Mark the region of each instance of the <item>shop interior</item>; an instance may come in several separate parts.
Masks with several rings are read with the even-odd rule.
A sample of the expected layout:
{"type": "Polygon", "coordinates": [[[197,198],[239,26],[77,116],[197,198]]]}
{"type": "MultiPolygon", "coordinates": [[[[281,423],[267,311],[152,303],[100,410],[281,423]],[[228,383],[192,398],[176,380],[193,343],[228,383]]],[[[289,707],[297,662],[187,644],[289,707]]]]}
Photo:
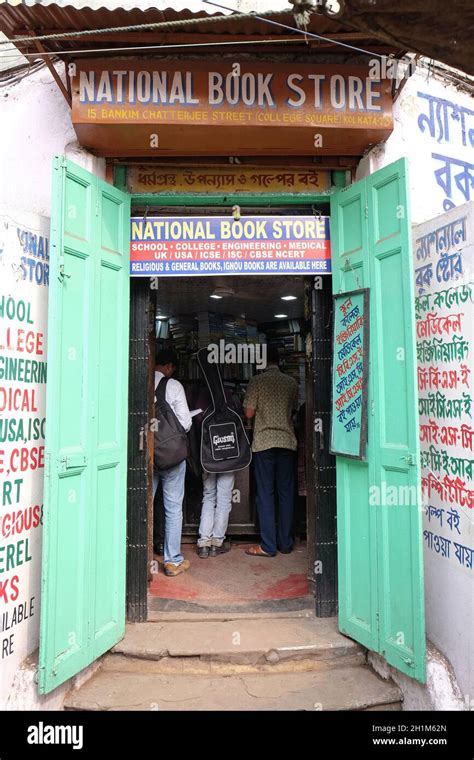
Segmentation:
{"type": "MultiPolygon", "coordinates": [[[[173,348],[180,360],[175,377],[184,385],[190,411],[195,410],[200,389],[205,382],[197,362],[196,351],[210,344],[219,345],[277,346],[279,352],[281,370],[297,379],[299,389],[298,411],[294,418],[298,447],[295,459],[295,498],[294,549],[290,555],[279,554],[273,559],[251,557],[245,554],[247,544],[259,542],[259,536],[252,466],[236,473],[227,537],[232,541],[231,551],[211,559],[199,559],[196,550],[202,495],[202,473],[197,455],[197,466],[188,464],[183,512],[182,552],[191,562],[191,570],[175,578],[167,578],[163,572],[153,573],[149,588],[149,610],[167,610],[196,611],[203,608],[223,609],[237,605],[246,610],[256,607],[264,609],[275,603],[295,609],[308,603],[310,598],[308,574],[306,495],[307,484],[306,449],[308,417],[306,399],[309,368],[305,349],[311,332],[308,304],[308,279],[300,275],[248,276],[159,277],[155,308],[155,348],[173,348]]],[[[239,361],[219,365],[224,385],[241,406],[249,379],[258,370],[255,364],[239,361]]],[[[160,571],[162,562],[163,520],[162,495],[159,488],[153,506],[153,553],[160,571]]],[[[192,450],[199,452],[199,426],[191,432],[192,450]]],[[[247,423],[247,433],[251,440],[251,424],[247,423]]],[[[254,350],[253,358],[264,355],[254,350]]]]}

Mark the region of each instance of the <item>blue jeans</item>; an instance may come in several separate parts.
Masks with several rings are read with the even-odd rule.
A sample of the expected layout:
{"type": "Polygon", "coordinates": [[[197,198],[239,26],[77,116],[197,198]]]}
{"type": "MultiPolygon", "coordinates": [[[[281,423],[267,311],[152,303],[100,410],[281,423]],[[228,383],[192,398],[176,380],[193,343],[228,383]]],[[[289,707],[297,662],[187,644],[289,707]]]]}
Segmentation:
{"type": "Polygon", "coordinates": [[[261,538],[261,545],[264,551],[273,555],[277,553],[277,548],[283,551],[291,550],[293,542],[292,534],[293,524],[295,488],[295,452],[289,449],[279,448],[273,448],[253,454],[253,461],[256,484],[256,498],[261,538]],[[275,494],[278,494],[278,530],[276,524],[276,517],[275,494]]]}
{"type": "Polygon", "coordinates": [[[232,505],[232,494],[235,478],[235,473],[205,473],[203,475],[203,499],[199,530],[198,546],[221,546],[225,537],[232,505]]]}
{"type": "Polygon", "coordinates": [[[186,462],[185,460],[171,469],[159,471],[155,470],[153,474],[153,498],[161,479],[162,485],[165,520],[164,563],[171,562],[175,564],[181,564],[184,559],[181,553],[181,541],[183,514],[182,509],[186,469],[186,462]]]}

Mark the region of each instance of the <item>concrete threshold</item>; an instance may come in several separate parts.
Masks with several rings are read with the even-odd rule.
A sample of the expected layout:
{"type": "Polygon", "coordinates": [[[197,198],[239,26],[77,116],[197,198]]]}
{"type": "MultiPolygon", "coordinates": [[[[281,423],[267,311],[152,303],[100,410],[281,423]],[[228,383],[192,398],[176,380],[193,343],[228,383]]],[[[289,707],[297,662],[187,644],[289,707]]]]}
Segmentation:
{"type": "Polygon", "coordinates": [[[335,710],[400,710],[400,692],[392,682],[383,681],[369,667],[359,666],[305,673],[257,674],[207,677],[145,674],[136,672],[126,673],[102,671],[95,675],[78,692],[70,692],[66,699],[65,710],[94,710],[221,711],[302,710],[306,711],[335,710]]]}
{"type": "Polygon", "coordinates": [[[300,618],[279,618],[216,620],[207,620],[184,624],[180,621],[127,624],[125,636],[112,650],[112,654],[144,660],[160,660],[164,658],[198,658],[202,660],[255,665],[290,660],[310,659],[331,662],[350,655],[365,656],[365,650],[357,643],[338,632],[336,618],[318,619],[313,616],[300,618]]]}

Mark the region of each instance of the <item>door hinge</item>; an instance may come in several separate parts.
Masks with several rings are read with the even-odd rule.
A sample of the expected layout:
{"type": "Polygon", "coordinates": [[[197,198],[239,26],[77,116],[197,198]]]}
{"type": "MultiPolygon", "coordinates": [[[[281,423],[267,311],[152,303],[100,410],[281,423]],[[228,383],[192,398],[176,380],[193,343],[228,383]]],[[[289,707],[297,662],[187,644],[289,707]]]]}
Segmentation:
{"type": "Polygon", "coordinates": [[[371,413],[372,417],[374,415],[375,407],[375,402],[373,399],[371,402],[371,413]]]}
{"type": "Polygon", "coordinates": [[[98,200],[96,201],[95,214],[97,216],[99,216],[99,202],[98,200]]]}
{"type": "Polygon", "coordinates": [[[364,216],[366,220],[369,218],[369,211],[368,204],[365,204],[364,209],[364,216]]]}

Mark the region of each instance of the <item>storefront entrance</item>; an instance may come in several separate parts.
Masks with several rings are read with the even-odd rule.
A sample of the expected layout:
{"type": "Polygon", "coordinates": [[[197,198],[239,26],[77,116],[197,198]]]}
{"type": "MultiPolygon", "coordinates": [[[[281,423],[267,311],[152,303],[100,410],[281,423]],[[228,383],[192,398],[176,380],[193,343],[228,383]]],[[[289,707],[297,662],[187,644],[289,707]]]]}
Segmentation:
{"type": "MultiPolygon", "coordinates": [[[[183,515],[183,553],[192,563],[191,572],[176,579],[168,579],[163,575],[161,546],[165,527],[161,491],[156,494],[153,512],[153,544],[155,561],[149,589],[148,610],[153,612],[164,609],[218,609],[237,605],[243,611],[271,604],[273,608],[280,602],[285,607],[304,598],[309,602],[313,578],[307,547],[314,544],[313,523],[307,540],[307,461],[312,461],[311,410],[306,411],[307,383],[311,382],[311,341],[310,294],[314,279],[310,277],[284,275],[279,277],[263,276],[176,278],[162,278],[153,298],[155,315],[155,349],[172,348],[178,354],[179,364],[175,377],[184,385],[190,410],[197,408],[205,383],[196,359],[196,351],[203,347],[225,351],[225,346],[235,347],[235,352],[223,353],[220,369],[225,389],[241,410],[248,381],[264,365],[266,346],[275,346],[279,350],[282,370],[298,382],[298,411],[295,417],[298,446],[295,462],[295,493],[294,550],[292,558],[281,555],[270,562],[249,558],[245,553],[245,547],[260,540],[256,506],[254,474],[252,466],[236,473],[227,535],[232,544],[231,554],[211,562],[198,560],[196,549],[203,491],[203,481],[199,458],[199,427],[196,423],[190,431],[193,460],[187,471],[183,515]]],[[[248,437],[252,437],[252,425],[247,425],[248,437]]]]}
{"type": "MultiPolygon", "coordinates": [[[[151,335],[156,334],[156,315],[151,306],[149,278],[136,278],[129,297],[128,251],[131,196],[64,160],[56,162],[55,199],[52,216],[47,452],[39,689],[46,693],[107,651],[123,636],[127,606],[129,620],[146,620],[148,583],[153,542],[150,491],[151,469],[148,423],[152,393],[151,335]]],[[[409,218],[405,161],[400,161],[331,196],[332,287],[335,294],[370,289],[370,369],[368,391],[368,442],[364,457],[336,456],[337,488],[339,630],[385,656],[386,660],[414,678],[424,679],[423,577],[420,510],[389,504],[382,497],[389,487],[418,487],[419,475],[409,218]]],[[[318,614],[329,614],[329,602],[333,602],[335,514],[329,508],[336,492],[330,481],[331,362],[335,357],[330,337],[331,305],[328,277],[322,277],[324,287],[310,290],[312,355],[320,360],[321,373],[305,385],[312,399],[311,433],[314,462],[307,515],[307,536],[315,536],[311,547],[318,614]]],[[[246,512],[247,527],[254,530],[251,511],[246,512]]],[[[194,529],[190,511],[187,526],[194,529]]],[[[302,199],[293,197],[295,208],[302,199]]],[[[156,309],[160,308],[158,287],[156,309]]]]}

